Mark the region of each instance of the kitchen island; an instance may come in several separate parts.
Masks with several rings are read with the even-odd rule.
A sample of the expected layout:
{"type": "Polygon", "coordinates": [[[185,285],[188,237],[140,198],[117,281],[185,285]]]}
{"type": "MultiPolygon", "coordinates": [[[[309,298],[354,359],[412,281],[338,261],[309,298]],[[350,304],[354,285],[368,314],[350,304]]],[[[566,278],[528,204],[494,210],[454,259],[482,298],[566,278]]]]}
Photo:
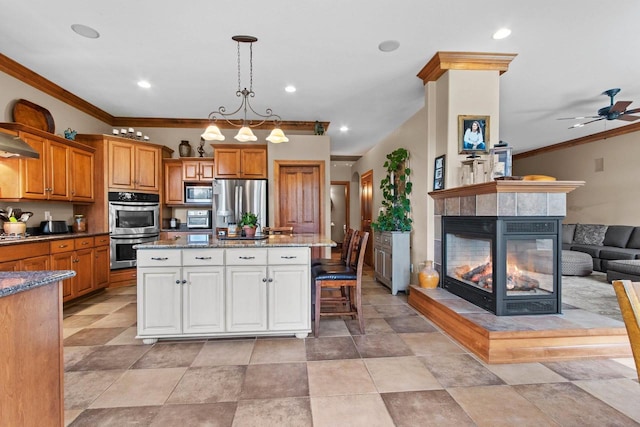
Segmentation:
{"type": "Polygon", "coordinates": [[[0,346],[3,366],[0,370],[0,424],[8,426],[64,426],[63,413],[63,358],[62,335],[62,302],[61,281],[74,276],[75,271],[40,271],[0,272],[0,346]]]}
{"type": "Polygon", "coordinates": [[[304,339],[311,331],[310,247],[335,247],[335,242],[323,236],[310,234],[264,236],[255,240],[222,240],[209,233],[191,235],[171,240],[162,240],[136,245],[137,255],[138,337],[146,344],[151,344],[162,338],[188,338],[291,335],[304,339]]]}

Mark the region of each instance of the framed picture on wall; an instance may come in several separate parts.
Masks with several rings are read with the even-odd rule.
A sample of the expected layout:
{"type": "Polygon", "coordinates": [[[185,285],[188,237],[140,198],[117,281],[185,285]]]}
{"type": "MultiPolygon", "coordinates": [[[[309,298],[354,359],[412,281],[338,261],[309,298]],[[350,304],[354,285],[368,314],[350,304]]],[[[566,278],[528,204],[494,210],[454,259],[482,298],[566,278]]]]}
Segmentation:
{"type": "Polygon", "coordinates": [[[468,153],[488,153],[489,139],[489,134],[490,116],[459,115],[458,118],[459,140],[459,153],[463,154],[468,153]]]}
{"type": "Polygon", "coordinates": [[[434,166],[434,173],[433,190],[441,190],[445,188],[445,155],[441,155],[435,159],[434,166]]]}

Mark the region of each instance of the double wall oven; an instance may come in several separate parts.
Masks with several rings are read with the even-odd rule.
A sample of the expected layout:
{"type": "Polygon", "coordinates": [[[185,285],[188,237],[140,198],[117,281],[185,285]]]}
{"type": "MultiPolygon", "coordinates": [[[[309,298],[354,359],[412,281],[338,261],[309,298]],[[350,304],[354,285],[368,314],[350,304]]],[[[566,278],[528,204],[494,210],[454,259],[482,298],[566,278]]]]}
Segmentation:
{"type": "Polygon", "coordinates": [[[139,244],[157,240],[160,232],[159,219],[159,212],[160,208],[159,195],[153,194],[126,192],[109,192],[108,196],[109,202],[109,228],[111,240],[111,258],[110,263],[111,269],[127,268],[136,266],[136,251],[132,246],[139,244]]]}

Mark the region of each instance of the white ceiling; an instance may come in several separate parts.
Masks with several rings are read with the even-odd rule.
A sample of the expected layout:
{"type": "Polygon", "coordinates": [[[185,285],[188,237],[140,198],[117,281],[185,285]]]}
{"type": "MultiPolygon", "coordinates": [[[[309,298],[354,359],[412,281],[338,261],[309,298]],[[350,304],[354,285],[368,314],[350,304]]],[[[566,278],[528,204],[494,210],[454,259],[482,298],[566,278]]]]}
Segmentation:
{"type": "Polygon", "coordinates": [[[628,108],[640,108],[640,55],[634,52],[639,40],[640,0],[619,0],[612,4],[598,0],[537,0],[531,1],[495,0],[402,0],[394,2],[379,0],[274,0],[216,1],[122,0],[98,1],[74,0],[0,0],[3,19],[0,28],[0,52],[114,116],[177,118],[203,118],[223,104],[229,112],[240,104],[234,93],[237,87],[236,45],[230,36],[247,33],[260,39],[254,46],[254,106],[259,113],[270,107],[286,121],[329,121],[332,155],[362,155],[424,106],[424,87],[416,75],[437,51],[500,52],[518,54],[500,80],[500,139],[508,142],[516,153],[629,124],[620,120],[604,120],[576,129],[566,129],[575,122],[555,120],[560,117],[589,116],[610,102],[601,92],[614,87],[623,88],[616,100],[637,101],[628,108]],[[80,37],[70,29],[71,24],[89,25],[100,33],[98,40],[80,37]],[[391,39],[400,41],[399,49],[388,54],[377,50],[378,43],[391,39]],[[512,28],[512,35],[505,40],[495,41],[490,35],[500,27],[512,28]],[[144,91],[135,84],[142,78],[151,82],[152,88],[144,91]],[[283,88],[292,83],[298,92],[287,94],[283,88]],[[344,134],[338,130],[343,124],[351,129],[344,134]]]}

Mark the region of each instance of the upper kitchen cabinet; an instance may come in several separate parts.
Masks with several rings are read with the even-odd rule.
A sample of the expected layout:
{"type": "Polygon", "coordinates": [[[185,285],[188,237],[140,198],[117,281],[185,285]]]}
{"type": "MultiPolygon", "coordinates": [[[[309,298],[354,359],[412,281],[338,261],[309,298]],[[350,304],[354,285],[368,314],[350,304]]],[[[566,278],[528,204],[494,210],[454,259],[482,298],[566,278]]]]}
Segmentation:
{"type": "Polygon", "coordinates": [[[55,201],[94,202],[94,149],[74,141],[67,140],[49,133],[23,125],[10,123],[3,123],[0,128],[19,137],[41,155],[38,159],[28,158],[10,158],[3,161],[0,171],[0,199],[49,200],[55,201]]]}
{"type": "Polygon", "coordinates": [[[115,191],[133,190],[154,193],[158,193],[160,189],[160,167],[161,151],[160,146],[155,146],[151,144],[142,144],[134,142],[115,140],[109,140],[108,179],[108,186],[110,190],[115,191]]]}
{"type": "Polygon", "coordinates": [[[211,144],[214,150],[215,178],[238,178],[259,179],[268,177],[267,162],[267,149],[266,145],[244,145],[240,146],[236,145],[216,144],[211,144]]]}
{"type": "Polygon", "coordinates": [[[213,159],[182,159],[182,180],[188,182],[212,182],[214,178],[214,163],[213,159]]]}

